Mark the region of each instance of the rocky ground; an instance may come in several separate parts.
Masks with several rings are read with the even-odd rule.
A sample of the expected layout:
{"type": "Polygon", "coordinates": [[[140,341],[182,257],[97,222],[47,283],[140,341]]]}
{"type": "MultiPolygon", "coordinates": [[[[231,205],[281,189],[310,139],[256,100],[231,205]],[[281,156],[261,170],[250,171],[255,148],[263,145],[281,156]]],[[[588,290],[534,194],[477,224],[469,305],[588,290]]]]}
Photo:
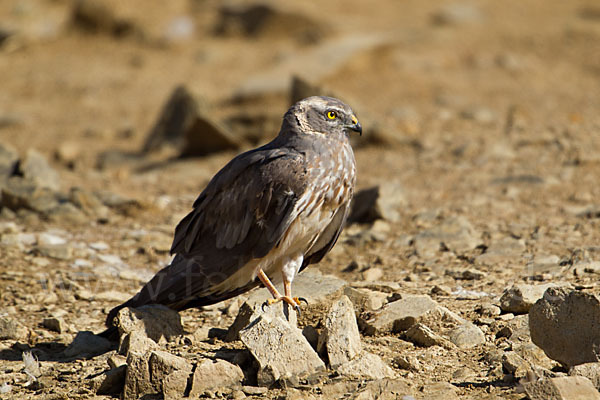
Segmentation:
{"type": "Polygon", "coordinates": [[[324,3],[264,2],[69,0],[2,0],[0,12],[0,399],[170,398],[188,397],[299,399],[314,398],[495,399],[600,398],[598,353],[600,244],[600,8],[594,1],[574,0],[448,2],[336,0],[324,3]],[[173,229],[213,174],[234,155],[273,138],[292,99],[318,93],[336,95],[352,105],[364,127],[364,135],[354,142],[359,178],[352,218],[331,254],[299,276],[294,291],[310,301],[299,317],[275,307],[261,313],[261,290],[211,307],[174,314],[165,309],[124,310],[119,316],[120,344],[99,338],[107,311],[130,296],[167,261],[173,229]]]}

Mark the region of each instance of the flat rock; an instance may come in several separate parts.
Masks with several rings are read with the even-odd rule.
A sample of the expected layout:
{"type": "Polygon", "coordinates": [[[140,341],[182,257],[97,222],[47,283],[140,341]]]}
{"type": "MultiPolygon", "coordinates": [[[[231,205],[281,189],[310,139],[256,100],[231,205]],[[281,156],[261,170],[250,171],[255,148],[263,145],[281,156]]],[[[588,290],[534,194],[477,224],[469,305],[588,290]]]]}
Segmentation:
{"type": "Polygon", "coordinates": [[[110,350],[112,346],[111,342],[105,338],[96,335],[89,331],[79,331],[76,335],[72,343],[63,351],[63,355],[68,358],[72,357],[85,358],[92,357],[96,355],[102,354],[110,350]]]}
{"type": "Polygon", "coordinates": [[[233,323],[229,328],[225,337],[225,341],[231,341],[238,340],[240,332],[263,315],[269,315],[270,318],[278,317],[286,321],[293,327],[297,327],[297,316],[296,311],[283,302],[266,307],[263,307],[264,302],[261,303],[252,301],[245,301],[240,307],[237,315],[233,323]]]}
{"type": "Polygon", "coordinates": [[[523,387],[530,400],[577,400],[581,399],[592,400],[596,400],[600,399],[600,393],[594,387],[590,380],[581,376],[569,376],[565,377],[543,378],[534,382],[527,382],[523,383],[523,387]]]}
{"type": "Polygon", "coordinates": [[[587,363],[578,365],[571,367],[569,371],[569,375],[574,376],[582,376],[588,378],[592,383],[597,390],[600,390],[600,362],[595,362],[593,363],[587,363]]]}
{"type": "Polygon", "coordinates": [[[201,361],[197,364],[193,374],[191,390],[189,396],[193,398],[202,395],[204,391],[219,388],[226,388],[241,387],[241,384],[244,379],[244,375],[241,368],[224,360],[217,360],[215,361],[206,359],[201,361]]]}
{"type": "Polygon", "coordinates": [[[387,378],[392,378],[396,377],[394,370],[387,365],[379,356],[365,351],[364,351],[350,361],[337,367],[336,372],[350,378],[366,379],[373,380],[387,378]]]}
{"type": "Polygon", "coordinates": [[[469,322],[467,322],[453,329],[449,333],[449,340],[457,346],[462,349],[466,349],[485,343],[485,336],[481,329],[475,325],[469,322]]]}
{"type": "Polygon", "coordinates": [[[529,326],[532,341],[544,350],[547,356],[567,366],[572,366],[585,363],[600,361],[600,355],[598,351],[600,347],[600,338],[598,334],[600,325],[600,300],[597,295],[558,287],[550,287],[544,294],[543,298],[537,301],[531,308],[529,312],[529,326]]]}
{"type": "Polygon", "coordinates": [[[187,360],[164,351],[155,350],[150,353],[143,354],[130,352],[127,359],[127,369],[123,394],[123,400],[131,400],[141,398],[148,395],[162,395],[165,400],[170,399],[179,399],[184,395],[188,380],[192,371],[192,366],[187,360]]]}
{"type": "Polygon", "coordinates": [[[419,317],[423,316],[427,312],[436,308],[438,304],[428,296],[423,295],[419,296],[407,296],[401,299],[388,304],[370,319],[366,321],[361,321],[361,327],[366,334],[372,335],[381,333],[398,332],[404,331],[416,323],[419,317]]]}
{"type": "Polygon", "coordinates": [[[19,172],[24,178],[32,182],[37,186],[43,188],[47,188],[53,191],[58,191],[60,188],[60,179],[58,174],[48,163],[45,157],[37,151],[33,149],[29,149],[24,158],[19,165],[19,172]]]}
{"type": "Polygon", "coordinates": [[[443,246],[456,254],[460,254],[474,249],[482,243],[481,237],[475,230],[466,218],[460,216],[458,217],[452,217],[445,220],[438,225],[429,229],[422,231],[415,236],[413,240],[415,248],[418,254],[425,257],[431,257],[436,255],[443,246]]]}
{"type": "Polygon", "coordinates": [[[503,312],[520,313],[527,313],[531,307],[535,302],[543,297],[545,291],[550,287],[555,287],[559,285],[552,283],[548,283],[540,285],[516,284],[510,288],[505,290],[500,299],[500,306],[503,312]]]}
{"type": "Polygon", "coordinates": [[[163,338],[169,341],[184,334],[179,313],[164,306],[160,305],[150,305],[137,308],[125,308],[119,311],[115,319],[115,325],[118,329],[121,336],[136,330],[143,330],[149,338],[158,343],[163,338]]]}
{"type": "Polygon", "coordinates": [[[344,295],[338,300],[334,302],[325,319],[324,328],[319,339],[318,350],[324,349],[328,356],[329,364],[332,369],[336,369],[341,365],[349,362],[362,352],[362,345],[353,305],[349,298],[344,295]]]}
{"type": "Polygon", "coordinates": [[[400,220],[400,208],[406,204],[406,195],[403,186],[398,183],[389,182],[376,186],[358,191],[353,197],[352,201],[350,214],[348,218],[349,222],[368,223],[373,222],[378,219],[384,219],[392,222],[396,222],[400,220]]]}
{"type": "Polygon", "coordinates": [[[276,380],[306,375],[325,369],[325,365],[298,328],[291,326],[281,318],[263,315],[245,329],[240,332],[240,338],[259,364],[259,368],[257,380],[260,386],[271,386],[276,380]]]}

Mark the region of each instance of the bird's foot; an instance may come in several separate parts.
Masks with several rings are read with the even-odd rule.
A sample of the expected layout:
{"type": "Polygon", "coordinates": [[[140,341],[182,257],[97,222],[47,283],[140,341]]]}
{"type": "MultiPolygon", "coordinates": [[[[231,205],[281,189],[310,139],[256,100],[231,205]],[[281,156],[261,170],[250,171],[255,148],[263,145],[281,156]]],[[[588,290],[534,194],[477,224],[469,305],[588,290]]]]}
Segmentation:
{"type": "Polygon", "coordinates": [[[300,305],[303,303],[308,304],[308,302],[305,298],[299,297],[281,296],[277,298],[268,299],[263,303],[262,308],[264,312],[266,306],[267,307],[276,304],[283,301],[291,306],[295,309],[298,314],[300,314],[300,305]]]}

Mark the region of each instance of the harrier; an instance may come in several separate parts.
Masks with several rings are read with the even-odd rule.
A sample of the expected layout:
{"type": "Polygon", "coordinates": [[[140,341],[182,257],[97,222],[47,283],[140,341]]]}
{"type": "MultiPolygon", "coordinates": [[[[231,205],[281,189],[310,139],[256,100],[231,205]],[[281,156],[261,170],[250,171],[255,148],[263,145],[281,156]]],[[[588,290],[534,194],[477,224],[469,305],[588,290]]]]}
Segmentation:
{"type": "Polygon", "coordinates": [[[163,304],[177,311],[216,303],[244,293],[262,283],[272,294],[269,304],[283,301],[299,310],[301,298],[293,297],[291,286],[294,276],[310,264],[319,262],[337,241],[347,216],[354,189],[356,168],[353,152],[349,142],[350,131],[362,133],[362,128],[350,107],[338,99],[314,96],[298,101],[285,113],[279,135],[268,144],[237,156],[215,175],[193,205],[193,209],[176,227],[171,253],[175,255],[171,263],[156,274],[134,297],[110,311],[106,323],[110,328],[118,311],[124,307],[137,307],[148,304],[163,304]],[[272,282],[283,282],[284,294],[280,294],[272,282]]]}

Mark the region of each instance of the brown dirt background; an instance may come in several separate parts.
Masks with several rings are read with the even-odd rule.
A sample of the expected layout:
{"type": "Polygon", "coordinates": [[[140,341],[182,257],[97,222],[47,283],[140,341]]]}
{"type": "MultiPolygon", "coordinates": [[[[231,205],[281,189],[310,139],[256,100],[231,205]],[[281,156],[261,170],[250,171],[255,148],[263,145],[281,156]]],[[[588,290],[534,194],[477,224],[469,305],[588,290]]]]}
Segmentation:
{"type": "MultiPolygon", "coordinates": [[[[316,63],[316,81],[348,100],[358,115],[386,125],[399,142],[394,146],[359,145],[356,150],[359,189],[393,180],[403,185],[405,200],[399,223],[392,223],[386,239],[355,246],[343,243],[316,268],[351,281],[362,280],[361,270],[341,272],[352,261],[383,269],[383,280],[402,283],[404,292],[429,294],[435,284],[499,295],[509,284],[533,278],[543,281],[566,281],[597,291],[597,281],[592,275],[575,276],[569,268],[579,253],[598,259],[598,213],[580,213],[600,203],[600,7],[592,0],[438,1],[378,1],[278,2],[276,7],[283,15],[254,36],[238,32],[216,35],[221,2],[206,0],[103,2],[140,31],[119,36],[103,30],[88,32],[70,22],[75,2],[64,0],[3,0],[0,4],[0,27],[15,33],[0,44],[0,140],[23,153],[31,147],[45,154],[59,173],[64,191],[75,185],[90,190],[108,190],[140,201],[147,206],[131,216],[115,215],[106,224],[72,225],[32,218],[15,220],[28,233],[60,228],[74,240],[90,243],[102,240],[132,268],[147,274],[157,270],[167,257],[163,249],[127,238],[127,230],[143,229],[168,242],[173,229],[211,176],[237,152],[225,152],[205,157],[163,162],[141,170],[121,162],[97,168],[98,156],[107,151],[138,152],[170,93],[181,83],[205,100],[209,114],[219,119],[263,107],[269,116],[281,116],[289,106],[287,90],[239,103],[233,101],[242,86],[256,76],[273,71],[273,82],[293,75],[276,67],[337,39],[375,37],[381,42],[362,49],[334,68],[316,63]],[[437,221],[450,216],[466,216],[487,245],[504,236],[524,239],[527,247],[521,258],[507,265],[475,266],[487,274],[481,280],[457,281],[444,271],[470,269],[481,248],[461,257],[444,251],[429,260],[417,256],[406,239],[437,221]],[[165,38],[168,23],[180,15],[188,16],[196,29],[182,39],[165,38]],[[557,255],[562,263],[547,271],[532,271],[527,261],[547,255],[557,255]],[[69,168],[53,156],[65,142],[77,149],[75,168],[69,168]],[[441,24],[435,16],[458,5],[477,12],[441,24]],[[515,179],[497,183],[497,178],[539,176],[541,183],[515,179]]],[[[0,308],[12,307],[20,320],[51,348],[70,343],[77,330],[101,331],[105,311],[118,302],[103,301],[87,302],[42,281],[59,282],[73,272],[68,261],[55,261],[41,268],[31,261],[37,255],[0,246],[0,308]],[[58,335],[43,328],[40,322],[53,308],[65,309],[73,331],[58,335]],[[43,299],[53,289],[60,296],[48,306],[43,299]]],[[[488,374],[481,349],[454,354],[447,352],[424,362],[428,367],[409,376],[416,388],[437,381],[456,381],[460,396],[475,398],[523,398],[516,391],[516,384],[488,374]],[[453,380],[453,373],[466,366],[475,372],[474,377],[453,380]]],[[[42,362],[48,378],[43,389],[14,388],[14,398],[92,398],[79,383],[91,371],[105,368],[99,360],[79,360],[72,363],[42,362]]],[[[141,281],[99,277],[90,284],[133,295],[141,281]]],[[[402,342],[368,339],[370,350],[389,358],[404,349],[402,342]]],[[[435,297],[441,304],[468,317],[476,305],[490,300],[461,300],[435,297]]],[[[190,311],[183,321],[206,321],[225,329],[230,320],[190,311]]],[[[0,360],[0,371],[19,371],[19,360],[0,360]]],[[[369,137],[370,126],[364,122],[364,141],[369,137]]],[[[264,133],[264,141],[277,134],[275,130],[264,133]]],[[[4,348],[13,348],[14,342],[5,341],[4,348]]],[[[303,65],[295,65],[295,72],[302,73],[303,65]]]]}

